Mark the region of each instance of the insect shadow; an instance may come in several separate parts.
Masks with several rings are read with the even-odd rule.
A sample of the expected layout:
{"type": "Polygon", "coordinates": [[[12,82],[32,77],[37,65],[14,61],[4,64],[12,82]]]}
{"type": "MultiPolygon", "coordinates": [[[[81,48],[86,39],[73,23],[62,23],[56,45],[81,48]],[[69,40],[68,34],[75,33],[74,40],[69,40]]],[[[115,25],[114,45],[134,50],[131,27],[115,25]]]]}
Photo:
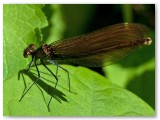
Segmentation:
{"type": "MultiPolygon", "coordinates": [[[[26,94],[32,87],[34,85],[38,86],[37,87],[40,91],[42,95],[44,101],[47,107],[48,111],[50,111],[49,105],[46,100],[43,92],[42,89],[48,94],[54,98],[60,103],[63,103],[60,101],[63,101],[68,102],[66,98],[65,97],[66,95],[64,93],[50,85],[43,81],[42,78],[47,81],[50,82],[52,82],[53,84],[53,82],[46,79],[47,78],[42,77],[38,79],[37,79],[38,77],[32,72],[27,72],[27,70],[25,69],[23,69],[19,71],[18,74],[18,81],[20,78],[20,76],[22,76],[24,84],[24,89],[22,93],[21,97],[19,101],[20,102],[26,94]],[[26,81],[24,75],[24,74],[28,76],[33,82],[29,87],[27,90],[27,88],[26,81]]],[[[48,73],[40,72],[46,74],[48,73]]],[[[61,87],[64,89],[67,89],[65,88],[61,87]]]]}

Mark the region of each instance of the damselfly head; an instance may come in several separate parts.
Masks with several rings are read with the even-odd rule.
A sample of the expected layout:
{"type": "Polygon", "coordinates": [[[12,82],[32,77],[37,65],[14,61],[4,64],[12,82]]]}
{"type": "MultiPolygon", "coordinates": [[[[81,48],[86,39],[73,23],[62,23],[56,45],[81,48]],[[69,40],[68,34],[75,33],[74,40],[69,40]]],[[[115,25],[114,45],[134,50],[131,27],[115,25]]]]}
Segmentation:
{"type": "Polygon", "coordinates": [[[35,52],[35,45],[34,44],[30,44],[29,47],[27,47],[24,51],[23,56],[26,58],[31,55],[35,52]]]}

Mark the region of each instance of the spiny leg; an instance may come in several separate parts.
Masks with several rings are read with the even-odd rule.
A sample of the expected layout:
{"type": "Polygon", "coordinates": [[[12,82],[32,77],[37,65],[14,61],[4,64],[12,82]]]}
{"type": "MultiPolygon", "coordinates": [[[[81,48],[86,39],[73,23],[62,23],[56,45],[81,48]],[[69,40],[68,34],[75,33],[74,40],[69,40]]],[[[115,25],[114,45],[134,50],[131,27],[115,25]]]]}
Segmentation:
{"type": "Polygon", "coordinates": [[[58,73],[58,65],[59,64],[55,63],[56,67],[56,77],[58,73]]]}
{"type": "Polygon", "coordinates": [[[56,70],[56,75],[58,72],[58,67],[59,67],[67,73],[69,86],[69,92],[71,92],[70,87],[70,80],[69,71],[65,69],[55,62],[56,61],[50,60],[46,60],[50,63],[53,64],[57,67],[56,70]]]}
{"type": "Polygon", "coordinates": [[[34,59],[34,56],[32,54],[32,59],[30,63],[29,64],[27,71],[28,73],[29,71],[31,66],[34,59]]]}
{"type": "Polygon", "coordinates": [[[48,62],[55,65],[56,67],[56,77],[58,73],[58,64],[52,60],[47,60],[48,62]]]}
{"type": "MultiPolygon", "coordinates": [[[[41,62],[44,67],[55,77],[56,81],[55,88],[56,88],[58,81],[58,80],[57,76],[53,74],[53,73],[44,63],[42,59],[41,58],[41,62]]],[[[48,103],[48,109],[49,107],[49,106],[52,100],[54,91],[53,89],[52,95],[48,103]]],[[[49,108],[49,110],[48,113],[50,110],[49,108]]]]}
{"type": "MultiPolygon", "coordinates": [[[[24,78],[23,71],[21,71],[20,73],[19,71],[18,81],[20,77],[20,74],[22,74],[23,79],[24,83],[24,87],[25,87],[23,91],[22,95],[19,101],[20,102],[25,95],[33,85],[34,84],[33,82],[29,89],[25,92],[26,88],[27,88],[26,83],[24,78]]],[[[32,59],[28,66],[27,72],[29,72],[31,65],[34,59],[34,56],[32,56],[32,59]]]]}
{"type": "Polygon", "coordinates": [[[68,79],[69,91],[70,92],[71,92],[70,87],[70,80],[69,71],[65,69],[57,64],[54,64],[59,67],[67,73],[68,79]]]}
{"type": "Polygon", "coordinates": [[[55,88],[56,88],[58,81],[58,79],[56,75],[45,65],[42,59],[40,60],[43,66],[53,75],[56,80],[55,88]]]}
{"type": "MultiPolygon", "coordinates": [[[[35,64],[37,70],[38,76],[38,81],[40,77],[40,73],[36,62],[36,58],[34,61],[34,65],[35,64]]],[[[37,81],[37,80],[36,79],[36,81],[37,81]]]]}
{"type": "Polygon", "coordinates": [[[19,70],[18,77],[18,81],[20,78],[20,73],[22,76],[24,85],[24,89],[22,93],[21,97],[19,101],[20,101],[23,95],[24,94],[27,87],[26,84],[23,73],[23,70],[21,70],[20,72],[19,70]]]}
{"type": "Polygon", "coordinates": [[[26,94],[32,87],[39,79],[40,78],[40,74],[36,63],[36,59],[34,59],[34,63],[36,67],[38,75],[38,77],[35,82],[34,80],[33,82],[30,86],[26,91],[25,93],[24,91],[24,93],[21,97],[19,101],[20,102],[26,94]]]}

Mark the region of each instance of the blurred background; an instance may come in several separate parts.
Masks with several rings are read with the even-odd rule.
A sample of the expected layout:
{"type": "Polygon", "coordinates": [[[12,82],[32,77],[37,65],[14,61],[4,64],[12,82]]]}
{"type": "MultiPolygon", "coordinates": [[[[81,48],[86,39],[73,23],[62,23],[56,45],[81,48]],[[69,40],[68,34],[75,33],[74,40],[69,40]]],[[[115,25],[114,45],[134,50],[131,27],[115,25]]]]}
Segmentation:
{"type": "Polygon", "coordinates": [[[131,4],[133,5],[125,4],[91,4],[83,5],[85,4],[73,5],[75,4],[69,5],[70,4],[64,5],[56,5],[45,5],[43,8],[44,13],[45,13],[49,23],[48,27],[42,29],[43,39],[42,43],[52,43],[52,42],[60,39],[64,39],[68,38],[87,33],[100,28],[114,24],[127,22],[130,23],[140,23],[145,25],[150,28],[150,35],[153,41],[151,45],[138,50],[132,54],[113,65],[107,66],[103,68],[89,68],[101,74],[118,86],[123,87],[134,93],[148,103],[151,107],[155,109],[155,4],[131,4]]]}

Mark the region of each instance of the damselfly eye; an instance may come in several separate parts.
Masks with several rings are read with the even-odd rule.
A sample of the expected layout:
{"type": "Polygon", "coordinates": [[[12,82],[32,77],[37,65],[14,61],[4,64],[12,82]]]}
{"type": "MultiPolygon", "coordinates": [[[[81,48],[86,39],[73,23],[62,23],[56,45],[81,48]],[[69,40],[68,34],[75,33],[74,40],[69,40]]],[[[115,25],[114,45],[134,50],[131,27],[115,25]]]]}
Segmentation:
{"type": "Polygon", "coordinates": [[[23,56],[26,58],[31,54],[27,51],[25,49],[24,52],[23,56]]]}

